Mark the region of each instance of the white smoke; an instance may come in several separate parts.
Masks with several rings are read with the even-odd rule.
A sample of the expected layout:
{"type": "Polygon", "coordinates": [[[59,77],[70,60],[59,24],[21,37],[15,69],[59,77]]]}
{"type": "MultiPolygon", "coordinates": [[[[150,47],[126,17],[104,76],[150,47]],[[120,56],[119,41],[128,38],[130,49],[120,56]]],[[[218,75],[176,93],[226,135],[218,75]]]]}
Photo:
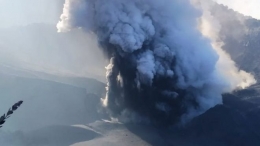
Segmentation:
{"type": "MultiPolygon", "coordinates": [[[[187,120],[204,112],[217,104],[222,104],[222,98],[221,94],[230,91],[236,87],[244,87],[254,82],[253,78],[248,74],[242,71],[240,73],[227,55],[214,46],[215,39],[210,41],[206,37],[213,38],[204,30],[206,20],[202,19],[203,36],[197,28],[198,24],[197,21],[201,16],[199,11],[195,9],[189,0],[163,0],[159,1],[155,0],[91,0],[66,0],[61,20],[57,25],[58,31],[61,32],[77,28],[82,28],[88,32],[92,32],[96,34],[101,44],[103,44],[105,53],[117,48],[115,53],[119,53],[121,58],[126,58],[130,55],[135,56],[130,60],[136,59],[136,76],[136,86],[140,87],[140,84],[151,86],[155,80],[159,80],[163,78],[170,78],[167,82],[171,82],[171,86],[167,87],[163,93],[172,93],[172,89],[183,90],[188,94],[184,97],[176,97],[181,99],[185,98],[184,103],[180,103],[187,107],[187,111],[182,116],[182,120],[187,120]],[[188,101],[195,101],[198,105],[194,106],[188,101]],[[230,70],[225,70],[227,66],[230,70]]],[[[114,85],[113,84],[115,76],[120,73],[115,68],[113,60],[108,67],[107,79],[108,77],[108,92],[105,100],[109,104],[110,98],[113,99],[117,97],[111,97],[114,85]]],[[[156,103],[162,109],[166,109],[170,112],[174,107],[169,106],[168,103],[156,103]]],[[[127,80],[127,77],[122,76],[122,78],[127,80]]],[[[203,13],[203,18],[207,15],[203,13]]],[[[118,105],[118,101],[116,101],[115,105],[118,105]]],[[[175,97],[179,95],[175,93],[175,97]]]]}
{"type": "Polygon", "coordinates": [[[216,65],[217,69],[228,82],[229,80],[229,88],[226,90],[229,92],[233,91],[234,89],[241,88],[243,89],[250,86],[251,85],[256,83],[256,81],[253,75],[243,70],[239,70],[236,65],[235,63],[230,57],[222,48],[224,44],[219,37],[219,34],[222,26],[221,25],[218,20],[213,17],[210,12],[211,7],[215,4],[214,3],[210,1],[204,0],[200,0],[200,5],[203,12],[203,14],[200,20],[200,29],[204,36],[210,38],[212,47],[214,48],[219,55],[219,59],[216,65]]]}
{"type": "Polygon", "coordinates": [[[137,62],[138,66],[137,67],[139,80],[143,83],[150,85],[152,84],[152,81],[154,77],[155,71],[155,60],[153,54],[153,52],[152,51],[148,51],[146,52],[142,54],[141,54],[140,58],[137,62]]]}
{"type": "Polygon", "coordinates": [[[223,4],[236,11],[238,11],[238,12],[247,16],[250,16],[257,19],[260,19],[260,15],[259,10],[260,1],[258,0],[213,0],[216,2],[220,4],[223,4]]]}

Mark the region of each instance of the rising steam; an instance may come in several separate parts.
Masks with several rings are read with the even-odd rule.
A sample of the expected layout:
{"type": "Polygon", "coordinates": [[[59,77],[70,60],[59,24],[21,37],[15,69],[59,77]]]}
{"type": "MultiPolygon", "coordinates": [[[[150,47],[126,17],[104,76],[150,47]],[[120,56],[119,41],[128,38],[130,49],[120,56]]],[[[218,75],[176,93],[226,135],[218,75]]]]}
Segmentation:
{"type": "Polygon", "coordinates": [[[221,26],[220,22],[211,15],[211,10],[212,8],[216,3],[206,0],[192,0],[195,5],[199,7],[202,11],[202,17],[201,15],[199,26],[200,24],[200,29],[203,35],[207,37],[211,40],[211,44],[213,48],[219,55],[219,59],[216,65],[218,71],[222,74],[225,79],[229,81],[229,87],[228,91],[231,91],[237,88],[241,88],[243,89],[251,85],[256,83],[256,81],[253,76],[253,75],[237,68],[235,63],[231,58],[222,48],[224,44],[224,42],[220,39],[219,34],[221,30],[221,26]]]}
{"type": "MultiPolygon", "coordinates": [[[[68,31],[75,28],[79,28],[83,29],[88,33],[96,33],[100,46],[110,60],[110,64],[106,67],[107,71],[107,95],[102,101],[113,117],[118,117],[127,111],[135,113],[140,117],[150,119],[151,122],[158,124],[172,124],[181,121],[186,121],[204,112],[217,104],[222,104],[222,98],[220,94],[231,91],[234,87],[232,78],[227,78],[222,71],[222,64],[217,62],[222,56],[213,47],[208,37],[205,33],[202,34],[198,28],[198,20],[202,13],[191,4],[189,0],[83,0],[66,0],[61,20],[57,25],[59,32],[68,31]]],[[[239,81],[235,83],[235,87],[242,83],[239,81]]]]}

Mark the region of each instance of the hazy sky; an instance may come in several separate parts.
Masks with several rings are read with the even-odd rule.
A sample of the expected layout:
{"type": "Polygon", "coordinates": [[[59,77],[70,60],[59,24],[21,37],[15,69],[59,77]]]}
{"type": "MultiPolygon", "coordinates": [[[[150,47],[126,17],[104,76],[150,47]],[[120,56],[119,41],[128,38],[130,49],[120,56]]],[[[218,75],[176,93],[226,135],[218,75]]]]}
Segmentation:
{"type": "Polygon", "coordinates": [[[252,16],[253,18],[260,19],[260,0],[213,0],[219,3],[221,3],[228,6],[233,9],[243,14],[248,16],[252,16]]]}
{"type": "Polygon", "coordinates": [[[65,0],[0,0],[0,63],[10,64],[24,68],[51,73],[56,73],[81,76],[89,76],[89,74],[99,75],[103,77],[105,73],[104,69],[105,63],[102,62],[103,57],[100,50],[97,47],[96,42],[82,32],[76,33],[57,33],[56,25],[62,12],[65,0]],[[95,70],[100,70],[99,73],[95,70]]]}
{"type": "MultiPolygon", "coordinates": [[[[24,25],[37,22],[54,23],[56,23],[58,18],[62,11],[63,4],[65,0],[0,0],[0,28],[3,27],[9,27],[15,25],[24,25]]],[[[229,6],[229,7],[234,9],[246,15],[249,15],[255,18],[256,18],[260,19],[260,0],[213,0],[215,1],[229,6]]]]}
{"type": "Polygon", "coordinates": [[[59,16],[62,11],[63,4],[65,0],[0,0],[0,18],[1,24],[0,22],[0,27],[8,27],[16,25],[24,25],[32,23],[42,22],[49,23],[56,23],[59,16]]]}

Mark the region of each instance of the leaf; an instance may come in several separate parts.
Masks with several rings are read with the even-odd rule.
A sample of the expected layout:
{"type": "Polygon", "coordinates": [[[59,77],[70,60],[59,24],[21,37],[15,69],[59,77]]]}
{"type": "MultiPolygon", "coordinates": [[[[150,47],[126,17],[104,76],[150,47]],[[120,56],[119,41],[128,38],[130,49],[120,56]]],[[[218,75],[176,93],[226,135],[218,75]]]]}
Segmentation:
{"type": "Polygon", "coordinates": [[[23,102],[24,101],[19,101],[18,103],[19,107],[23,102]]]}
{"type": "Polygon", "coordinates": [[[7,113],[7,116],[11,115],[12,113],[13,115],[13,112],[10,108],[7,113]]]}
{"type": "Polygon", "coordinates": [[[1,121],[0,120],[0,125],[3,125],[5,122],[5,120],[1,121]]]}
{"type": "Polygon", "coordinates": [[[14,111],[18,108],[18,104],[17,103],[12,106],[12,110],[14,111]]]}
{"type": "Polygon", "coordinates": [[[17,109],[23,102],[24,101],[20,101],[16,103],[12,106],[12,109],[13,111],[17,110],[17,109]]]}
{"type": "Polygon", "coordinates": [[[5,113],[2,117],[1,115],[0,121],[4,120],[5,118],[5,113]]]}

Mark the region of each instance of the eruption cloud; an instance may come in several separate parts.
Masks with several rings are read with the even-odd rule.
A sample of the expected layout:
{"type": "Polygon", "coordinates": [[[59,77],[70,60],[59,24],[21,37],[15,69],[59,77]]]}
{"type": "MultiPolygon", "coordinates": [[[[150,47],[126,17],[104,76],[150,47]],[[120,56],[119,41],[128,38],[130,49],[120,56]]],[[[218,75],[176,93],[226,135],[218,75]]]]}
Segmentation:
{"type": "Polygon", "coordinates": [[[104,106],[107,108],[112,117],[120,117],[123,115],[137,115],[135,117],[146,119],[155,124],[161,124],[168,125],[186,121],[204,112],[210,108],[222,103],[222,94],[226,92],[230,92],[232,89],[229,79],[225,77],[223,73],[218,70],[217,64],[219,56],[216,50],[212,47],[210,39],[204,36],[198,28],[198,19],[202,16],[202,12],[194,7],[189,0],[82,0],[66,0],[60,22],[57,25],[58,31],[62,32],[77,28],[83,29],[88,33],[95,33],[101,48],[106,55],[110,62],[107,68],[107,94],[103,101],[104,106]]]}

